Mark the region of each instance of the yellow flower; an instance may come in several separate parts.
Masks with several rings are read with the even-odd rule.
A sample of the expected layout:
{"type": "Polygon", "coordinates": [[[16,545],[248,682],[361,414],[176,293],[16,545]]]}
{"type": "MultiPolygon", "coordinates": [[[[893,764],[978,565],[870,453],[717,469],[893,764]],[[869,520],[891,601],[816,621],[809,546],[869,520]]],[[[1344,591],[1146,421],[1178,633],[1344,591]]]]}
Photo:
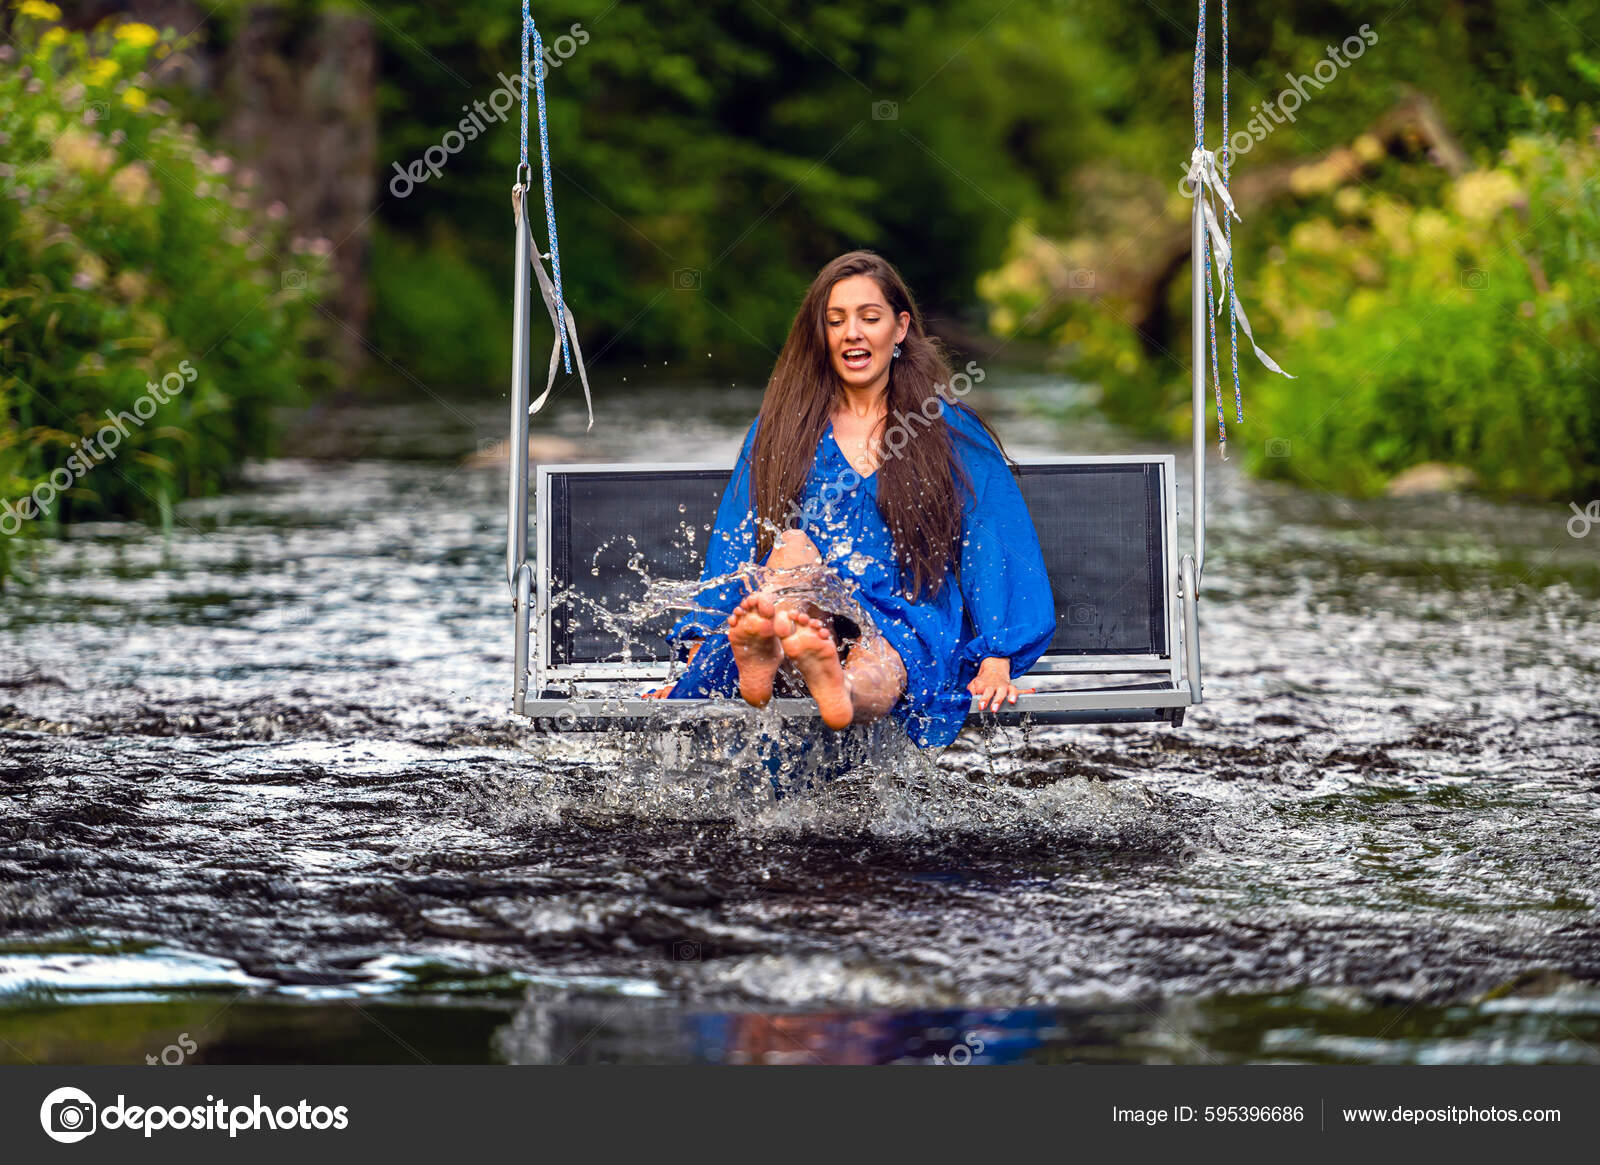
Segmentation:
{"type": "Polygon", "coordinates": [[[138,22],[130,22],[119,26],[115,31],[116,40],[141,48],[148,47],[156,42],[159,38],[159,33],[150,25],[138,22]]]}
{"type": "Polygon", "coordinates": [[[1297,251],[1308,254],[1337,255],[1342,248],[1342,240],[1331,222],[1322,217],[1297,223],[1290,233],[1291,246],[1297,251]]]}
{"type": "Polygon", "coordinates": [[[1371,202],[1369,213],[1374,226],[1381,240],[1394,254],[1410,255],[1413,251],[1410,229],[1410,214],[1407,208],[1380,196],[1371,202]]]}
{"type": "Polygon", "coordinates": [[[1431,208],[1424,208],[1414,216],[1413,227],[1417,240],[1424,244],[1437,244],[1445,239],[1449,231],[1449,220],[1440,212],[1431,208]]]}
{"type": "Polygon", "coordinates": [[[125,105],[136,111],[143,111],[148,104],[148,98],[145,92],[140,89],[131,87],[123,93],[122,99],[125,105]]]}
{"type": "Polygon", "coordinates": [[[40,47],[50,48],[67,40],[67,34],[65,30],[58,26],[47,30],[40,39],[40,47]]]}
{"type": "Polygon", "coordinates": [[[142,205],[147,199],[153,187],[148,171],[141,163],[135,162],[127,165],[118,170],[109,183],[110,189],[129,206],[142,205]]]}
{"type": "Polygon", "coordinates": [[[1353,149],[1362,162],[1370,165],[1383,157],[1387,152],[1384,146],[1375,136],[1368,134],[1362,134],[1353,144],[1353,149]]]}
{"type": "Polygon", "coordinates": [[[118,70],[117,62],[110,58],[100,58],[93,61],[85,71],[90,84],[103,85],[110,81],[116,74],[118,70]]]}
{"type": "Polygon", "coordinates": [[[149,292],[149,281],[143,274],[130,270],[124,270],[117,275],[114,285],[118,294],[128,301],[142,300],[149,292]]]}
{"type": "Polygon", "coordinates": [[[74,127],[69,127],[52,142],[51,151],[56,160],[69,168],[85,174],[96,175],[105,174],[115,160],[115,152],[96,136],[74,127]]]}
{"type": "Polygon", "coordinates": [[[1347,217],[1353,217],[1361,212],[1365,204],[1365,194],[1359,189],[1352,186],[1347,186],[1340,189],[1334,196],[1334,205],[1339,212],[1347,217]]]}
{"type": "Polygon", "coordinates": [[[1456,210],[1464,217],[1475,222],[1489,222],[1508,207],[1520,205],[1526,197],[1513,176],[1502,169],[1471,172],[1458,179],[1453,193],[1456,210]]]}
{"type": "Polygon", "coordinates": [[[40,0],[24,0],[16,7],[20,15],[48,21],[58,21],[61,17],[61,11],[56,5],[40,0]]]}

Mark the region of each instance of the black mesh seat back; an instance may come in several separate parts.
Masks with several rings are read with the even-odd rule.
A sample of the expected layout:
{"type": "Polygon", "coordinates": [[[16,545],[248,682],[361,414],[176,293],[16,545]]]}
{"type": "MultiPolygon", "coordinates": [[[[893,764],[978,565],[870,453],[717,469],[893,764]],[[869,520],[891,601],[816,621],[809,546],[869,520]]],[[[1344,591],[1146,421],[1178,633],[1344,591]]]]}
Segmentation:
{"type": "MultiPolygon", "coordinates": [[[[697,579],[728,470],[635,470],[619,469],[551,474],[549,481],[550,593],[556,599],[570,587],[580,600],[554,602],[551,609],[549,663],[556,666],[621,660],[624,640],[596,618],[596,607],[619,613],[644,593],[644,581],[631,562],[654,578],[697,579]]],[[[1036,527],[1052,583],[1058,625],[1050,654],[1167,654],[1162,464],[1149,462],[1023,466],[1018,480],[1036,527]]],[[[664,637],[679,613],[667,613],[633,631],[632,663],[665,662],[671,654],[664,637]]]]}
{"type": "MultiPolygon", "coordinates": [[[[729,476],[729,470],[620,470],[550,474],[549,487],[551,627],[549,663],[556,666],[621,660],[624,640],[596,619],[596,605],[610,612],[623,612],[645,592],[644,580],[632,563],[653,578],[697,579],[720,498],[729,476]],[[580,597],[577,601],[559,601],[569,587],[580,597]]],[[[668,660],[671,651],[664,637],[682,611],[661,615],[632,630],[632,663],[668,660]]]]}
{"type": "Polygon", "coordinates": [[[1036,528],[1051,579],[1058,627],[1049,654],[1094,655],[1167,654],[1162,463],[1150,462],[1023,466],[1018,481],[1036,528]]]}

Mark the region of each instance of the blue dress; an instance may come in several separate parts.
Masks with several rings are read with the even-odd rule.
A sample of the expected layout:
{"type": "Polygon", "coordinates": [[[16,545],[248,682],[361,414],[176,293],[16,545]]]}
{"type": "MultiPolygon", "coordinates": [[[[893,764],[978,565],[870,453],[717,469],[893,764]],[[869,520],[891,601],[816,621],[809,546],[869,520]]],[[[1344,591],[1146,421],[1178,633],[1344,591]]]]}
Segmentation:
{"type": "MultiPolygon", "coordinates": [[[[901,591],[890,531],[877,508],[876,473],[863,479],[849,464],[828,426],[816,453],[801,502],[805,531],[834,571],[856,583],[855,597],[906,665],[907,689],[890,711],[917,746],[948,745],[961,731],[973,698],[966,688],[984,657],[1008,658],[1013,679],[1025,673],[1047,649],[1056,629],[1055,605],[1037,534],[1009,465],[976,416],[967,407],[941,400],[942,415],[951,428],[953,448],[972,482],[972,493],[964,497],[959,578],[948,575],[938,594],[914,603],[901,591]]],[[[695,610],[684,615],[669,634],[683,656],[691,639],[705,640],[672,691],[671,699],[737,694],[737,671],[725,631],[726,618],[748,591],[736,580],[700,592],[699,603],[722,617],[695,610]]],[[[752,511],[751,452],[757,425],[752,424],[721,502],[701,579],[727,575],[755,558],[757,526],[752,511]]]]}

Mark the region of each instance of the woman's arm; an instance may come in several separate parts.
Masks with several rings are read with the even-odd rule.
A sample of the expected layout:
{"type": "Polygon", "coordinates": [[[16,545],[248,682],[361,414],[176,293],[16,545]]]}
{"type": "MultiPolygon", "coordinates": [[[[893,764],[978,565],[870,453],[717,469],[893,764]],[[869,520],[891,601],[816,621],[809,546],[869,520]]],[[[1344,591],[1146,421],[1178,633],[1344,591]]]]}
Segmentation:
{"type": "Polygon", "coordinates": [[[975,419],[959,415],[952,419],[955,444],[974,486],[964,509],[959,585],[973,633],[963,646],[961,664],[978,669],[968,690],[984,697],[984,707],[998,708],[1001,701],[1013,702],[1018,690],[1012,680],[1026,672],[1047,649],[1056,632],[1055,602],[1036,529],[1009,465],[975,419]]]}

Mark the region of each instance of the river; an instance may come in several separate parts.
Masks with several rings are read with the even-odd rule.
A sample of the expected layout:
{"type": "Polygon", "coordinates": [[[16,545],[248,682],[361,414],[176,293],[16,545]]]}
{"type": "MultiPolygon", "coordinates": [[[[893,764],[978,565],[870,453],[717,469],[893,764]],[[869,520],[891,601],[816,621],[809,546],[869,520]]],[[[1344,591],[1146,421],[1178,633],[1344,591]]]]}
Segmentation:
{"type": "MultiPolygon", "coordinates": [[[[499,407],[422,403],[328,410],[301,424],[285,458],[251,465],[237,492],[180,506],[171,535],[128,524],[82,527],[40,553],[37,584],[0,595],[0,1062],[1151,1062],[1600,1063],[1600,532],[1575,538],[1564,506],[1437,496],[1360,502],[1256,480],[1213,460],[1202,617],[1208,699],[1182,725],[971,732],[940,755],[905,749],[809,795],[771,803],[718,795],[647,740],[547,733],[511,717],[499,407]]],[[[652,385],[649,368],[600,393],[593,432],[568,396],[534,427],[576,460],[731,459],[759,398],[749,387],[652,385]]],[[[1013,455],[1150,449],[1099,424],[1070,383],[999,373],[968,399],[994,420],[1013,455]]]]}

